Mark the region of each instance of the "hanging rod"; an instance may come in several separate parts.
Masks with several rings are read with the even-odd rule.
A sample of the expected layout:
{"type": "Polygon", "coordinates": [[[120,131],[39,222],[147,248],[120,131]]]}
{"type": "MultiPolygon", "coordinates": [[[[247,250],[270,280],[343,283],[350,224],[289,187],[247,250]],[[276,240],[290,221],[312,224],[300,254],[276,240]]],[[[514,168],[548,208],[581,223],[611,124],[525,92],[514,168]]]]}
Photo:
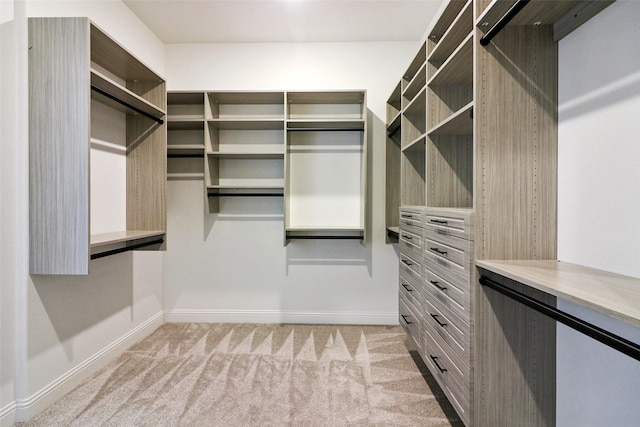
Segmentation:
{"type": "Polygon", "coordinates": [[[165,122],[160,118],[158,118],[147,112],[125,101],[102,89],[97,86],[92,84],[91,89],[104,96],[132,110],[142,115],[155,121],[160,124],[162,124],[165,122]]]}
{"type": "Polygon", "coordinates": [[[90,259],[92,260],[133,250],[139,249],[143,247],[164,243],[164,239],[160,238],[152,241],[137,243],[110,250],[104,252],[100,252],[95,254],[91,254],[90,259]]]}
{"type": "Polygon", "coordinates": [[[483,285],[489,287],[502,294],[533,309],[586,335],[639,361],[640,361],[640,345],[626,339],[556,308],[535,299],[529,296],[505,286],[485,276],[481,276],[479,282],[483,285]]]}
{"type": "Polygon", "coordinates": [[[254,192],[250,193],[208,193],[208,197],[283,197],[283,193],[267,193],[254,192]]]}
{"type": "Polygon", "coordinates": [[[343,236],[321,235],[287,235],[287,238],[293,240],[298,239],[315,240],[313,239],[322,240],[364,240],[363,236],[343,236]]]}
{"type": "Polygon", "coordinates": [[[496,35],[515,17],[530,0],[517,0],[505,14],[481,37],[480,41],[480,45],[484,46],[488,45],[492,38],[496,35]]]}

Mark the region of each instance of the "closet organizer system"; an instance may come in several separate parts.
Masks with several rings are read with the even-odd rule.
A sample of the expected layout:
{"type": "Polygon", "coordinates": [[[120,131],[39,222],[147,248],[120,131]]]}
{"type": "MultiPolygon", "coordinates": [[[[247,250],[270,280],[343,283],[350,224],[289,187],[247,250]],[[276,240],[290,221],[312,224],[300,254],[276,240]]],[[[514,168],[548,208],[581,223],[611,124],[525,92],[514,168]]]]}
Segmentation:
{"type": "MultiPolygon", "coordinates": [[[[451,0],[445,3],[405,74],[387,101],[387,199],[386,223],[389,239],[400,242],[399,320],[413,340],[421,356],[466,426],[551,425],[555,424],[555,320],[480,284],[480,275],[487,275],[526,296],[554,307],[556,296],[567,296],[512,273],[510,281],[491,273],[492,262],[478,260],[517,260],[525,264],[546,260],[556,266],[557,180],[557,41],[609,5],[612,1],[527,1],[451,0]]],[[[496,267],[503,274],[509,270],[508,262],[496,267]]]]}
{"type": "MultiPolygon", "coordinates": [[[[30,273],[35,274],[89,274],[89,260],[133,249],[162,249],[166,226],[165,192],[166,172],[166,127],[164,120],[166,105],[165,81],[86,18],[30,18],[29,23],[29,121],[30,273]],[[120,229],[101,234],[91,233],[91,204],[103,209],[111,208],[97,199],[91,188],[99,183],[90,180],[90,164],[94,145],[126,156],[126,177],[122,177],[124,194],[117,196],[122,200],[126,199],[126,212],[108,212],[127,221],[120,229]],[[93,134],[107,120],[111,120],[107,127],[120,131],[113,141],[102,141],[93,134]]],[[[120,177],[108,177],[116,183],[120,177]]]]}
{"type": "Polygon", "coordinates": [[[367,178],[366,117],[366,92],[362,90],[324,92],[244,91],[173,91],[168,93],[168,179],[204,179],[204,189],[210,213],[219,213],[226,197],[282,197],[284,201],[284,243],[294,239],[352,239],[365,240],[365,204],[367,178]]]}

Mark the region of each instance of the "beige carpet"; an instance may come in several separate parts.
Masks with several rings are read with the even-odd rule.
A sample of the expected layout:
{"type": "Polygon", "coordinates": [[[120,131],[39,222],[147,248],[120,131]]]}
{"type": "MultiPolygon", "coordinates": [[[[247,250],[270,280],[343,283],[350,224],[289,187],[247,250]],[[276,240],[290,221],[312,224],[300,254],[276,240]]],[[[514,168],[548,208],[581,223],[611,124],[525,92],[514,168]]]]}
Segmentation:
{"type": "Polygon", "coordinates": [[[348,426],[439,426],[462,425],[428,375],[424,376],[405,345],[406,337],[401,327],[312,325],[210,324],[178,323],[164,325],[44,412],[21,426],[348,426]]]}

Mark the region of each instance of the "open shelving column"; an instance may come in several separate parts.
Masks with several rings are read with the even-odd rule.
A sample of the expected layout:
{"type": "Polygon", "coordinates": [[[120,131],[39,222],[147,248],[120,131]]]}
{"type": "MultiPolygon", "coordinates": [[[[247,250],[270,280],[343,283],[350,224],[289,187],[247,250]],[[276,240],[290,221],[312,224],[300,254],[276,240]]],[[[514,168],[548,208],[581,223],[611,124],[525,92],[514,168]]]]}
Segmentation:
{"type": "Polygon", "coordinates": [[[264,197],[271,196],[282,197],[284,192],[284,92],[206,92],[205,112],[207,120],[207,129],[205,167],[205,182],[210,212],[219,212],[220,197],[240,196],[245,197],[264,197]]]}
{"type": "Polygon", "coordinates": [[[402,130],[401,126],[402,108],[402,82],[399,82],[395,88],[387,101],[386,122],[386,202],[385,221],[388,239],[392,242],[397,242],[399,231],[399,214],[401,191],[401,146],[402,130]]]}
{"type": "Polygon", "coordinates": [[[176,180],[195,179],[203,179],[203,160],[205,147],[204,92],[169,92],[167,96],[167,164],[168,169],[167,178],[176,180]]]}
{"type": "Polygon", "coordinates": [[[166,96],[164,80],[139,61],[86,18],[30,18],[29,23],[29,88],[30,202],[30,273],[35,274],[89,274],[89,259],[133,249],[157,249],[162,246],[166,225],[165,190],[166,162],[166,128],[164,122],[166,96]],[[92,101],[124,114],[126,133],[126,229],[92,235],[90,227],[90,176],[92,101]]]}
{"type": "Polygon", "coordinates": [[[366,91],[333,91],[329,92],[288,92],[286,103],[285,197],[285,244],[291,239],[352,239],[365,240],[365,219],[367,175],[366,166],[366,91]]]}

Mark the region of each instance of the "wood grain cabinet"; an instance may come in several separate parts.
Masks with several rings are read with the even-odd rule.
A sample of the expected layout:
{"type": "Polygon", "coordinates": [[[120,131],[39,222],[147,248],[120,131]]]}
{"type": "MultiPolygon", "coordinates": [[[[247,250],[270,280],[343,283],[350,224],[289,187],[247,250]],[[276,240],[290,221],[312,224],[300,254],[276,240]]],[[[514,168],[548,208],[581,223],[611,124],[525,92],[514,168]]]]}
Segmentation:
{"type": "MultiPolygon", "coordinates": [[[[534,344],[523,338],[523,319],[532,318],[525,307],[505,303],[480,285],[476,260],[543,260],[556,258],[557,130],[558,40],[607,6],[612,1],[584,1],[452,0],[445,2],[401,80],[387,101],[387,176],[400,176],[399,216],[400,276],[400,322],[418,345],[421,355],[466,426],[546,425],[555,418],[553,398],[555,392],[554,359],[520,368],[521,374],[499,369],[499,363],[514,369],[532,351],[555,345],[551,333],[534,344]],[[421,225],[402,221],[405,212],[420,212],[421,225]],[[519,8],[519,12],[504,26],[499,21],[519,8]],[[416,270],[402,264],[415,261],[416,270]],[[400,140],[399,153],[392,143],[400,140]],[[403,314],[413,322],[407,326],[403,314]]],[[[396,209],[397,197],[387,187],[387,210],[396,209]]],[[[393,226],[396,218],[387,212],[387,228],[393,226]]]]}
{"type": "Polygon", "coordinates": [[[166,105],[165,81],[86,18],[30,18],[29,23],[29,96],[30,205],[30,273],[35,274],[89,274],[89,259],[133,249],[157,249],[162,247],[166,225],[165,188],[166,174],[166,127],[164,120],[166,105]],[[90,180],[90,169],[93,147],[112,152],[122,157],[124,182],[120,199],[125,201],[121,212],[112,212],[109,201],[96,199],[100,196],[92,190],[96,185],[108,186],[118,181],[117,177],[104,177],[98,183],[90,180]],[[122,226],[98,233],[92,232],[91,216],[102,215],[123,217],[122,226]],[[99,127],[122,131],[122,146],[104,140],[96,132],[99,127]]]}

